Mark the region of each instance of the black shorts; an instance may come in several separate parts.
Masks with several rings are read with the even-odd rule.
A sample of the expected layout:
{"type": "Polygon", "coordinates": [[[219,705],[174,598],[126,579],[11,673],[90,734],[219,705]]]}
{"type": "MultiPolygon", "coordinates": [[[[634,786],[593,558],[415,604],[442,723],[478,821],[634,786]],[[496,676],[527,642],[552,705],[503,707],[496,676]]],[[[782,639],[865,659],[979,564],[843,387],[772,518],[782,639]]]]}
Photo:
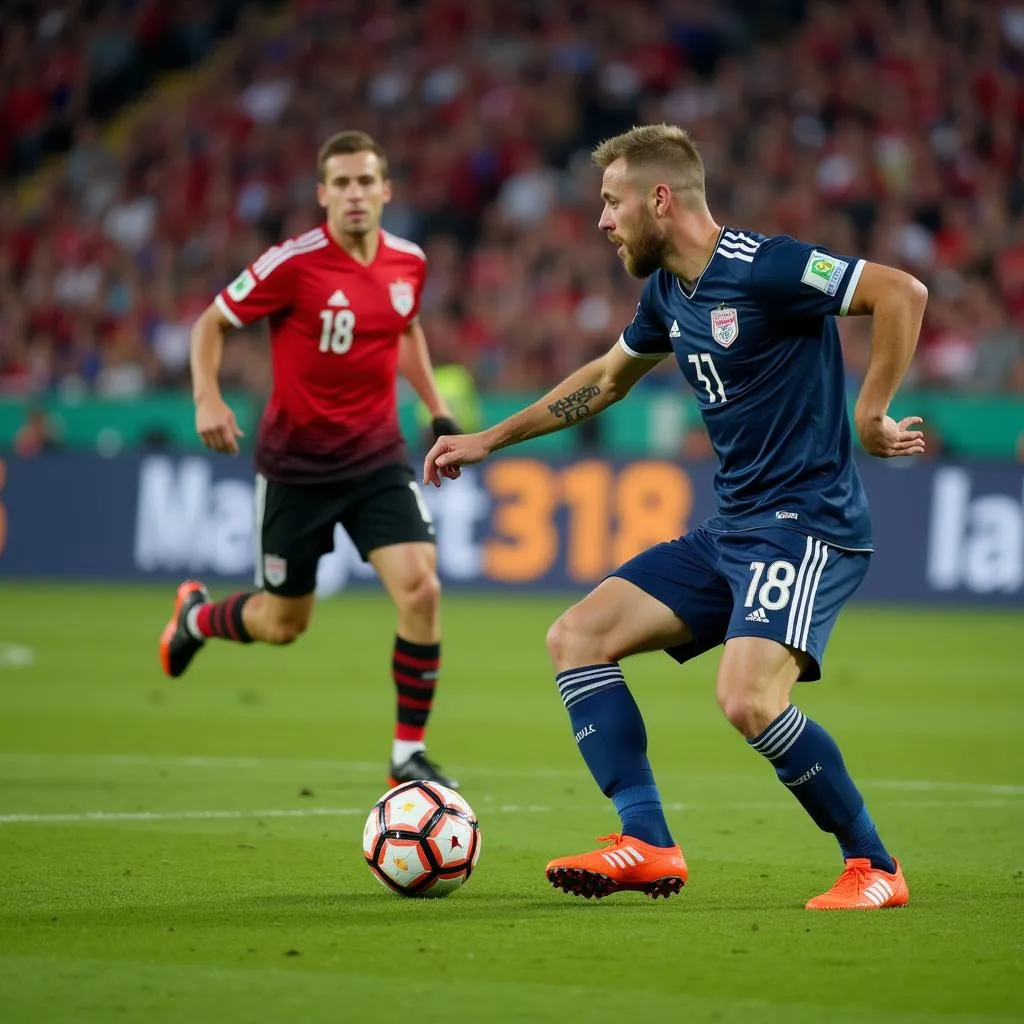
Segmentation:
{"type": "Polygon", "coordinates": [[[257,475],[255,493],[256,586],[275,594],[294,598],[315,592],[318,560],[333,549],[335,524],[341,523],[364,560],[377,548],[400,543],[435,541],[435,528],[410,466],[395,463],[356,479],[318,484],[285,484],[257,475]]]}

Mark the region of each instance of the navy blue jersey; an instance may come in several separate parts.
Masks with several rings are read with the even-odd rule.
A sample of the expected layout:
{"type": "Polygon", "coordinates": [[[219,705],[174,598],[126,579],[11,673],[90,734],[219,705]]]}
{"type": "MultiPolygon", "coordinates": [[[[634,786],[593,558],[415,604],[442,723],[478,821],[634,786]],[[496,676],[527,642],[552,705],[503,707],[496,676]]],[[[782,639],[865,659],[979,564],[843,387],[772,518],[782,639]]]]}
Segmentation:
{"type": "Polygon", "coordinates": [[[791,526],[844,549],[872,549],[871,530],[866,498],[853,457],[840,341],[833,317],[847,313],[865,261],[829,253],[786,236],[766,237],[758,233],[724,228],[710,262],[689,292],[673,273],[660,269],[647,281],[635,317],[619,341],[633,357],[661,358],[674,353],[681,371],[691,385],[720,464],[714,480],[719,511],[705,526],[714,531],[748,530],[769,526],[791,526]]]}

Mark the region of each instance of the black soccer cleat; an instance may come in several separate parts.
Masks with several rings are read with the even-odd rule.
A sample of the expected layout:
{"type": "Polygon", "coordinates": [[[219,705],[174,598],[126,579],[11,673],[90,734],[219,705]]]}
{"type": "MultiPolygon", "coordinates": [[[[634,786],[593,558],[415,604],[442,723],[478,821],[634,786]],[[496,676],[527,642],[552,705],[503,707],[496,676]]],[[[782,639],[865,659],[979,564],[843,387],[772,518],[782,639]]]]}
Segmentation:
{"type": "Polygon", "coordinates": [[[424,750],[417,750],[403,764],[397,765],[392,761],[390,765],[389,788],[393,787],[405,782],[418,781],[430,781],[453,790],[458,790],[459,785],[458,781],[447,776],[436,763],[429,758],[424,750]]]}
{"type": "Polygon", "coordinates": [[[210,601],[210,594],[203,583],[192,580],[187,580],[180,584],[177,590],[174,612],[164,628],[160,638],[159,650],[161,664],[165,674],[173,678],[181,676],[186,670],[194,656],[203,645],[204,641],[196,640],[186,629],[186,617],[193,608],[210,601]]]}

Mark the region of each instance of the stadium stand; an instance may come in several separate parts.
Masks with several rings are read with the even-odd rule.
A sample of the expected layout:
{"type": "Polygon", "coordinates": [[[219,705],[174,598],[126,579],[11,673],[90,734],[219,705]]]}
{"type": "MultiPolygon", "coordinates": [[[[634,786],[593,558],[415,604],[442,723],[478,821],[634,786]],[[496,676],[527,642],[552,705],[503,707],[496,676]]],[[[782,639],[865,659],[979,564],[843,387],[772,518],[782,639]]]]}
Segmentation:
{"type": "MultiPolygon", "coordinates": [[[[588,149],[603,137],[643,120],[681,122],[698,138],[707,164],[712,209],[729,223],[795,235],[912,270],[932,291],[927,321],[908,386],[952,392],[1024,394],[1024,14],[1020,8],[966,0],[707,2],[530,3],[298,0],[274,19],[253,15],[238,3],[127,4],[75,1],[42,8],[32,4],[2,18],[3,166],[23,181],[47,154],[63,153],[59,167],[21,204],[10,182],[0,201],[0,395],[87,394],[128,397],[186,386],[189,326],[217,289],[269,243],[315,224],[315,151],[322,138],[344,126],[369,130],[389,151],[396,190],[384,226],[425,246],[432,269],[423,317],[436,359],[467,364],[485,392],[543,387],[610,343],[631,316],[638,291],[595,226],[600,206],[588,149]],[[107,120],[165,69],[204,66],[190,89],[155,93],[115,147],[107,120]]],[[[269,378],[260,330],[234,335],[224,366],[228,386],[260,392],[269,378]]],[[[866,363],[869,322],[842,323],[851,387],[866,363]]]]}

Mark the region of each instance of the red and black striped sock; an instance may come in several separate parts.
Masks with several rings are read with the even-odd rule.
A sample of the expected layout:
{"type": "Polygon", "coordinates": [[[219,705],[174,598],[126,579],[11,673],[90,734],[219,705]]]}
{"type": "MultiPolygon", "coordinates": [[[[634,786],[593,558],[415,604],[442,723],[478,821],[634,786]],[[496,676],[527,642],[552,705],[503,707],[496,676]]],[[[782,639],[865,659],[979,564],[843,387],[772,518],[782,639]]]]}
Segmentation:
{"type": "Polygon", "coordinates": [[[222,601],[205,603],[189,613],[187,625],[189,632],[198,639],[216,637],[245,644],[253,641],[245,627],[242,613],[245,605],[255,594],[241,592],[229,596],[222,601]]]}
{"type": "Polygon", "coordinates": [[[395,740],[422,742],[434,696],[440,660],[440,644],[416,644],[396,636],[392,664],[393,676],[397,692],[397,717],[395,740]]]}

